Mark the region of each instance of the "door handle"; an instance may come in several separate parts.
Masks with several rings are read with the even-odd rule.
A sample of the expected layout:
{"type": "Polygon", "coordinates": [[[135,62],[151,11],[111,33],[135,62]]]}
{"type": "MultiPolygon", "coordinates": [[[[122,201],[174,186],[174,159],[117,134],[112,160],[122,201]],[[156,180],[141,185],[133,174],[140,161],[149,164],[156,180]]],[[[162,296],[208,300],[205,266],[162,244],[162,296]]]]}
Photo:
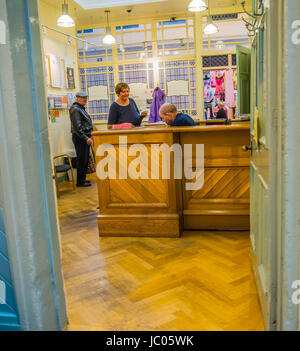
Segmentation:
{"type": "Polygon", "coordinates": [[[243,147],[242,145],[242,150],[246,152],[252,150],[250,151],[257,150],[257,148],[255,148],[251,147],[253,146],[248,146],[244,145],[243,147]]]}

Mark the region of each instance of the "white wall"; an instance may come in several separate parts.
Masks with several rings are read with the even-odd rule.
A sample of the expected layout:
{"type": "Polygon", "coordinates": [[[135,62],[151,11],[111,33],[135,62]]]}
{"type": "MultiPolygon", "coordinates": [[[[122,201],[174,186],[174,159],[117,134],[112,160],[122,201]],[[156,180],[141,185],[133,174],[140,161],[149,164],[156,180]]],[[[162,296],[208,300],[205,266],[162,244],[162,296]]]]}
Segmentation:
{"type": "MultiPolygon", "coordinates": [[[[42,41],[45,55],[50,55],[50,54],[58,56],[65,61],[65,67],[74,67],[75,83],[76,89],[72,90],[66,88],[62,89],[47,87],[47,94],[60,96],[63,95],[80,90],[78,72],[77,47],[76,40],[71,38],[71,43],[68,45],[68,37],[53,31],[47,29],[45,34],[42,30],[42,41]]],[[[49,132],[52,154],[56,155],[74,150],[74,148],[71,137],[69,111],[67,110],[60,110],[60,117],[56,123],[49,122],[49,132]]],[[[59,30],[71,35],[76,36],[76,31],[75,27],[71,28],[62,28],[56,26],[56,20],[61,14],[61,10],[47,4],[40,0],[39,3],[39,13],[40,23],[59,30]]]]}

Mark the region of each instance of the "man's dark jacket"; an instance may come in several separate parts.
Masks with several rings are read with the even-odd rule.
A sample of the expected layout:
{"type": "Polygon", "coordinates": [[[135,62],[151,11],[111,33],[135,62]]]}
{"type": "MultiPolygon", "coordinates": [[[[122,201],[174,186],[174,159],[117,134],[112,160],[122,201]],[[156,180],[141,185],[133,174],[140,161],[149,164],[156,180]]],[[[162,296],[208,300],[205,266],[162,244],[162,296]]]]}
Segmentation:
{"type": "Polygon", "coordinates": [[[87,139],[91,137],[91,132],[92,134],[93,128],[92,121],[90,117],[83,106],[76,102],[71,106],[70,110],[71,128],[71,132],[72,134],[76,134],[81,140],[86,142],[87,139]]]}

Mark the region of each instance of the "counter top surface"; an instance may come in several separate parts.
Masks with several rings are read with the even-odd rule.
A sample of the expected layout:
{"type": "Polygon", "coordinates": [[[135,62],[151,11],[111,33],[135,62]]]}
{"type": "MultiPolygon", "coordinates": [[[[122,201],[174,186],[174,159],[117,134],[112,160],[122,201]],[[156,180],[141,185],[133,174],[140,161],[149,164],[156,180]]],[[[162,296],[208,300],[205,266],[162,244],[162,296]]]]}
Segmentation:
{"type": "Polygon", "coordinates": [[[157,126],[153,127],[145,126],[131,128],[121,129],[113,129],[100,131],[96,131],[92,133],[95,136],[115,134],[132,134],[155,133],[176,133],[180,132],[181,133],[186,132],[190,133],[199,132],[210,132],[225,131],[248,130],[250,131],[250,122],[242,122],[240,123],[236,123],[229,125],[205,125],[186,127],[173,127],[162,125],[157,126]]]}

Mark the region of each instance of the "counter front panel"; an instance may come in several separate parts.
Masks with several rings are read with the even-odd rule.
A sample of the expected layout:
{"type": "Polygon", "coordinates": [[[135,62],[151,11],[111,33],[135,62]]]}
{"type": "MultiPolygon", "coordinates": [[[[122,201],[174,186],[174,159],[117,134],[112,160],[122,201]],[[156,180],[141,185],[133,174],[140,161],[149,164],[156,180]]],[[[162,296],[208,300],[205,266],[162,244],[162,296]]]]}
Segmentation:
{"type": "MultiPolygon", "coordinates": [[[[179,237],[183,229],[188,230],[220,229],[227,230],[249,230],[250,184],[249,174],[250,162],[250,151],[244,152],[241,146],[250,144],[250,128],[249,123],[227,126],[203,126],[178,128],[162,127],[137,128],[126,130],[119,130],[101,131],[93,133],[95,142],[97,169],[97,175],[102,174],[109,169],[103,165],[111,147],[110,160],[116,166],[114,179],[98,179],[98,189],[100,213],[98,217],[99,230],[100,236],[142,236],[179,237]],[[159,174],[158,179],[152,179],[151,167],[153,154],[153,146],[160,146],[164,144],[171,146],[178,143],[184,151],[184,145],[191,143],[193,150],[191,166],[194,173],[196,169],[196,144],[204,145],[204,169],[198,172],[204,172],[204,183],[201,189],[187,191],[186,184],[195,181],[185,179],[183,171],[181,179],[174,179],[174,154],[170,153],[170,179],[163,179],[163,156],[159,153],[159,174]],[[105,152],[99,152],[102,145],[111,145],[105,152]],[[141,149],[136,148],[136,144],[143,145],[141,149]],[[125,176],[130,170],[130,176],[125,176]],[[132,174],[137,178],[132,180],[132,174]]],[[[184,166],[182,158],[182,170],[184,166]]]]}

